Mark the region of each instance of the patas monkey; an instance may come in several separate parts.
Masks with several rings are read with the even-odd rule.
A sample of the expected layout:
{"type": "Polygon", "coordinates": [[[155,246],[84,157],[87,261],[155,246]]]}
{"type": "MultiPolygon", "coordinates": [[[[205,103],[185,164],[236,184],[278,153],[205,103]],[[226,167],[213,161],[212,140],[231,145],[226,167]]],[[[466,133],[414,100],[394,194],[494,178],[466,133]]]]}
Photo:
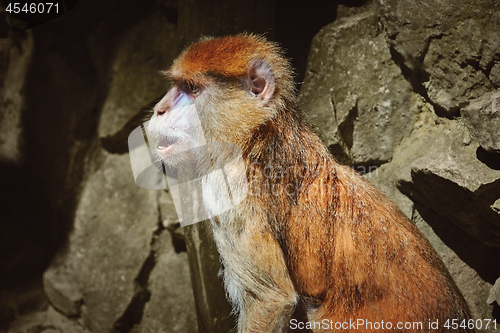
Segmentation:
{"type": "MultiPolygon", "coordinates": [[[[148,125],[149,135],[158,141],[156,157],[167,164],[178,167],[184,161],[177,157],[199,143],[201,135],[208,142],[231,142],[241,148],[249,189],[245,199],[233,209],[211,220],[214,236],[223,263],[225,288],[238,318],[238,332],[282,332],[300,327],[309,327],[315,332],[441,332],[452,331],[443,326],[448,319],[460,323],[471,318],[468,307],[442,262],[430,244],[394,204],[372,185],[350,169],[338,164],[307,124],[297,105],[290,65],[275,44],[253,35],[238,35],[233,37],[203,39],[187,48],[175,61],[167,73],[173,82],[173,87],[154,108],[154,113],[148,125]],[[192,114],[177,111],[187,105],[195,105],[203,133],[188,124],[192,114]],[[290,319],[298,301],[304,302],[309,322],[301,323],[290,319]],[[440,327],[428,327],[437,320],[440,327]]],[[[215,199],[204,195],[202,199],[206,202],[215,199]]],[[[459,327],[458,331],[469,332],[474,330],[459,327]]],[[[200,175],[206,166],[199,165],[200,175]]]]}

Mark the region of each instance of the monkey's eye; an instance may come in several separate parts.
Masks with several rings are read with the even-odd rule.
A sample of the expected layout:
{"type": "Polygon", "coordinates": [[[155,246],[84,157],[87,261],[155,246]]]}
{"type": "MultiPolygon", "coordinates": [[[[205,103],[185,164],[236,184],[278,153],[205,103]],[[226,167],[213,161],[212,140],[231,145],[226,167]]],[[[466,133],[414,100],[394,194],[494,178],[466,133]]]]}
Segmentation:
{"type": "Polygon", "coordinates": [[[182,85],[182,90],[188,94],[191,95],[195,96],[200,93],[201,90],[199,86],[192,82],[184,82],[182,85]]]}

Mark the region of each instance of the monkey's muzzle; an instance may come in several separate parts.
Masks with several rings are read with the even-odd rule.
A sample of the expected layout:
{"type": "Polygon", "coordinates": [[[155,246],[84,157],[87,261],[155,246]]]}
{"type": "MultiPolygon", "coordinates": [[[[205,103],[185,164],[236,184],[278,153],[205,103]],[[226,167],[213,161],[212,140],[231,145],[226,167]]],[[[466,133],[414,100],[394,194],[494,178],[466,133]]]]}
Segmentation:
{"type": "Polygon", "coordinates": [[[178,141],[175,139],[161,139],[157,144],[157,149],[160,154],[167,154],[171,149],[171,147],[178,141]]]}

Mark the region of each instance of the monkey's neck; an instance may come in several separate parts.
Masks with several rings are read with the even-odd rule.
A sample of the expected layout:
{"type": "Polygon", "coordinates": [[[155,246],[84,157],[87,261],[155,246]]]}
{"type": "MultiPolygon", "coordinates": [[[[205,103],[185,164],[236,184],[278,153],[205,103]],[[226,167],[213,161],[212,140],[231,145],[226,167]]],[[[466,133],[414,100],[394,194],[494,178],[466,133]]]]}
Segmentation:
{"type": "Polygon", "coordinates": [[[319,138],[313,131],[300,112],[289,112],[285,111],[278,114],[278,115],[256,129],[252,137],[242,148],[242,152],[247,166],[255,165],[259,165],[263,168],[274,169],[288,167],[315,168],[318,164],[322,164],[326,162],[335,164],[336,162],[319,138]]]}

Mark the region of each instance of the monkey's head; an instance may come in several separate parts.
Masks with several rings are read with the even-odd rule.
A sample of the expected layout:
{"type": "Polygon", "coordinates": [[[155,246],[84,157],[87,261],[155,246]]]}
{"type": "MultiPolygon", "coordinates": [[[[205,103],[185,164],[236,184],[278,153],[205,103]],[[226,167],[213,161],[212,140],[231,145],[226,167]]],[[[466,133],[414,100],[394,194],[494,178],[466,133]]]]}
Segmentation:
{"type": "Polygon", "coordinates": [[[166,73],[173,83],[170,90],[154,108],[154,113],[147,127],[149,135],[156,141],[157,148],[155,154],[158,159],[172,166],[178,165],[182,160],[191,157],[189,153],[194,148],[202,146],[210,142],[231,142],[241,147],[248,143],[254,130],[281,112],[285,111],[289,105],[295,103],[295,92],[290,65],[277,46],[261,37],[250,35],[237,35],[237,36],[218,38],[205,38],[187,48],[174,62],[171,68],[166,73]]]}

